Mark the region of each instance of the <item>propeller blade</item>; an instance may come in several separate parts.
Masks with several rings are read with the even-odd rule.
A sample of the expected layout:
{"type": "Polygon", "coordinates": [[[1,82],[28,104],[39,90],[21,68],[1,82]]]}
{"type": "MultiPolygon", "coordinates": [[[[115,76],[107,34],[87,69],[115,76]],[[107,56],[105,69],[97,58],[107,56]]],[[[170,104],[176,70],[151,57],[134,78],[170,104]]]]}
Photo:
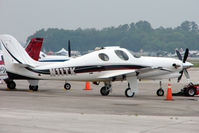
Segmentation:
{"type": "MultiPolygon", "coordinates": [[[[188,57],[189,53],[189,49],[187,48],[185,52],[183,60],[182,59],[182,57],[179,51],[177,50],[176,49],[176,53],[179,59],[180,60],[184,62],[182,63],[185,65],[185,63],[188,57]]],[[[178,73],[182,74],[178,77],[178,83],[180,81],[183,75],[184,72],[186,78],[189,79],[190,79],[189,73],[188,72],[186,68],[182,68],[184,69],[178,73]]],[[[186,66],[184,66],[182,66],[184,67],[186,66]]]]}
{"type": "Polygon", "coordinates": [[[68,57],[71,57],[71,51],[70,40],[68,40],[68,57]]]}
{"type": "Polygon", "coordinates": [[[187,69],[183,69],[183,71],[185,75],[186,78],[189,79],[190,79],[189,73],[188,73],[187,69]]]}
{"type": "Polygon", "coordinates": [[[182,61],[182,57],[179,51],[177,50],[176,51],[177,56],[179,59],[180,60],[182,61]]]}
{"type": "Polygon", "coordinates": [[[184,55],[183,63],[185,63],[188,57],[189,53],[189,49],[187,48],[184,55]]]}
{"type": "Polygon", "coordinates": [[[183,71],[178,72],[181,74],[178,78],[178,82],[180,82],[181,79],[183,74],[183,71]]]}

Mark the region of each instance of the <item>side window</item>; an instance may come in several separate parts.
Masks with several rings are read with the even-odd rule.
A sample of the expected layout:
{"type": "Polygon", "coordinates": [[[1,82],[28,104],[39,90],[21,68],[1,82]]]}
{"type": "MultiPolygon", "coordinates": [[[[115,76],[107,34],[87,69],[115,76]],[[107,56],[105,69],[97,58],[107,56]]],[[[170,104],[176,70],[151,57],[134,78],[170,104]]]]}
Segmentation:
{"type": "Polygon", "coordinates": [[[105,53],[101,53],[98,55],[100,59],[104,61],[108,61],[109,59],[108,55],[104,54],[105,53]]]}
{"type": "Polygon", "coordinates": [[[119,50],[115,50],[116,55],[121,59],[124,60],[128,60],[129,58],[127,54],[123,51],[119,50]]]}

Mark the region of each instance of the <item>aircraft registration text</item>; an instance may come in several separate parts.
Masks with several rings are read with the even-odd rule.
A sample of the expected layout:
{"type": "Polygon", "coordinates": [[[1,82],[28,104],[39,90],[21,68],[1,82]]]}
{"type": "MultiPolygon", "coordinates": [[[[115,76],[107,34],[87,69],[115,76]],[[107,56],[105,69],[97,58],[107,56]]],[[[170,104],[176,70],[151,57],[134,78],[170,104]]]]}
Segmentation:
{"type": "Polygon", "coordinates": [[[64,67],[66,68],[53,68],[49,69],[50,71],[50,75],[53,76],[58,76],[71,75],[75,75],[75,68],[73,67],[68,67],[70,68],[64,67]]]}

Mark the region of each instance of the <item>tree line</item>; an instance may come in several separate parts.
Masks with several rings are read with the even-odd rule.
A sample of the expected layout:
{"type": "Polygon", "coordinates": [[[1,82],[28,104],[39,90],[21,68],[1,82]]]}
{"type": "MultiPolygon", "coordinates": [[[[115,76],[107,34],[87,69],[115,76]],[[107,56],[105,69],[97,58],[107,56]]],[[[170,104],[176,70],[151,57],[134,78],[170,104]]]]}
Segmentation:
{"type": "Polygon", "coordinates": [[[67,48],[67,43],[69,39],[71,42],[71,46],[73,50],[83,51],[92,50],[96,47],[113,46],[118,46],[129,49],[133,51],[140,51],[138,50],[151,51],[163,50],[167,51],[174,52],[175,48],[184,48],[182,49],[188,48],[193,50],[195,49],[199,49],[199,30],[198,26],[195,22],[187,21],[182,22],[181,25],[174,28],[167,28],[161,27],[157,28],[153,28],[149,22],[145,21],[140,21],[135,23],[120,25],[117,27],[109,27],[98,30],[94,28],[87,29],[83,29],[79,28],[75,30],[69,30],[54,28],[42,29],[37,31],[32,35],[27,38],[27,41],[34,37],[43,37],[44,39],[42,48],[48,51],[50,50],[57,51],[62,48],[67,48]]]}

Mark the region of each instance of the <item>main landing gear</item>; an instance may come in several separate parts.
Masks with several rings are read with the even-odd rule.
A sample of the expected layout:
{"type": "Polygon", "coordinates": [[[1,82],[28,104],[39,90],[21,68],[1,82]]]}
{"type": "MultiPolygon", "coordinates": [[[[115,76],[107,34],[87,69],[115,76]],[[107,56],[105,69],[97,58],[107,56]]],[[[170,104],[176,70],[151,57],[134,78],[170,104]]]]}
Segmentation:
{"type": "Polygon", "coordinates": [[[105,85],[101,88],[100,92],[102,96],[108,96],[109,94],[112,89],[111,87],[111,83],[110,82],[106,82],[104,83],[105,85]]]}
{"type": "MultiPolygon", "coordinates": [[[[133,97],[138,90],[138,88],[137,77],[127,77],[128,85],[128,87],[125,91],[125,96],[128,97],[133,97]]],[[[105,85],[103,85],[105,86],[101,88],[100,92],[102,96],[106,96],[109,95],[110,91],[112,91],[111,84],[111,82],[104,82],[105,85]]]]}
{"type": "MultiPolygon", "coordinates": [[[[132,80],[132,83],[128,83],[128,87],[125,91],[125,96],[128,97],[132,97],[136,94],[134,93],[138,90],[137,87],[138,89],[137,85],[137,81],[136,77],[134,81],[133,79],[130,79],[130,82],[132,80]],[[134,86],[133,87],[135,88],[132,88],[131,89],[130,84],[134,84],[134,86]]],[[[100,92],[102,96],[108,96],[111,91],[112,91],[111,82],[106,82],[104,83],[105,85],[101,88],[100,92]]]]}
{"type": "Polygon", "coordinates": [[[157,91],[156,94],[159,96],[163,96],[164,94],[164,90],[162,88],[162,84],[160,80],[160,87],[157,91]]]}
{"type": "Polygon", "coordinates": [[[135,91],[134,93],[130,87],[130,84],[128,82],[128,87],[125,91],[125,96],[128,97],[133,97],[135,95],[135,91]]]}
{"type": "Polygon", "coordinates": [[[136,91],[137,93],[138,91],[138,86],[137,77],[127,77],[128,85],[128,87],[125,91],[125,96],[128,97],[134,97],[136,91]]]}

